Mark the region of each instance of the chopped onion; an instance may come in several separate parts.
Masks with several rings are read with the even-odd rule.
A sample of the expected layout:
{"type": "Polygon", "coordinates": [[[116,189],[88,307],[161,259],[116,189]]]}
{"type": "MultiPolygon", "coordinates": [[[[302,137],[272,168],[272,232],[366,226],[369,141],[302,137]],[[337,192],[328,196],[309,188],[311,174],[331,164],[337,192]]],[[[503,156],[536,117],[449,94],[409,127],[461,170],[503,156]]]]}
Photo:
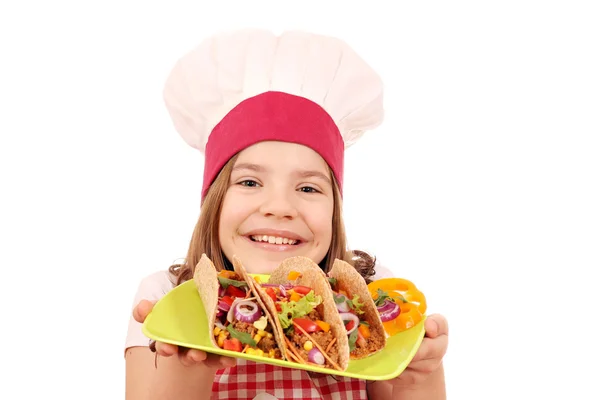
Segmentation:
{"type": "Polygon", "coordinates": [[[354,314],[348,312],[344,313],[340,313],[340,316],[343,322],[344,320],[344,325],[348,324],[347,323],[346,321],[354,321],[353,327],[349,330],[347,330],[347,334],[349,335],[356,329],[357,329],[360,322],[359,317],[354,314]]]}
{"type": "MultiPolygon", "coordinates": [[[[287,297],[287,293],[286,289],[283,285],[279,285],[279,287],[281,294],[282,297],[287,297]]],[[[290,288],[291,290],[291,287],[290,288]]]]}
{"type": "Polygon", "coordinates": [[[308,352],[308,360],[313,363],[320,365],[322,365],[325,363],[325,359],[322,353],[315,347],[308,352]]]}
{"type": "Polygon", "coordinates": [[[400,307],[395,303],[393,303],[392,307],[382,312],[380,312],[380,318],[382,322],[386,322],[392,320],[396,318],[400,315],[400,307]]]}
{"type": "Polygon", "coordinates": [[[215,322],[215,326],[216,326],[221,329],[223,330],[227,329],[226,328],[222,322],[220,320],[216,320],[215,322]]]}
{"type": "Polygon", "coordinates": [[[225,311],[219,309],[216,315],[217,318],[219,318],[226,313],[225,312],[225,311]]]}
{"type": "Polygon", "coordinates": [[[245,300],[238,303],[235,307],[235,318],[241,322],[252,323],[261,317],[261,311],[255,302],[245,300]],[[245,306],[249,307],[250,309],[243,308],[245,306]]]}
{"type": "Polygon", "coordinates": [[[230,305],[224,301],[223,300],[219,300],[218,303],[218,309],[224,311],[224,312],[228,312],[230,308],[230,305]]]}
{"type": "Polygon", "coordinates": [[[335,295],[336,299],[336,305],[338,312],[343,313],[349,312],[350,311],[350,307],[348,303],[347,302],[347,297],[342,294],[337,294],[339,295],[335,295]],[[343,297],[343,302],[337,303],[341,297],[342,299],[343,297]]]}

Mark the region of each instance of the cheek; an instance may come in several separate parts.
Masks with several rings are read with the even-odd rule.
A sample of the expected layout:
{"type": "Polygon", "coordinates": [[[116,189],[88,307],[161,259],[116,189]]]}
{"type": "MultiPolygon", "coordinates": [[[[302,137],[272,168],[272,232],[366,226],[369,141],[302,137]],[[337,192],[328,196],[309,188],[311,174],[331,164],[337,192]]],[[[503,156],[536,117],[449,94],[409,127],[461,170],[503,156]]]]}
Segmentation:
{"type": "Polygon", "coordinates": [[[219,233],[221,237],[227,236],[229,237],[238,230],[239,226],[244,220],[247,213],[245,209],[236,201],[235,197],[226,195],[221,211],[219,225],[219,233]]]}
{"type": "Polygon", "coordinates": [[[311,211],[308,215],[310,215],[310,219],[309,224],[311,230],[319,242],[329,244],[331,241],[332,233],[332,229],[333,209],[328,207],[324,207],[320,209],[315,207],[311,211]]]}

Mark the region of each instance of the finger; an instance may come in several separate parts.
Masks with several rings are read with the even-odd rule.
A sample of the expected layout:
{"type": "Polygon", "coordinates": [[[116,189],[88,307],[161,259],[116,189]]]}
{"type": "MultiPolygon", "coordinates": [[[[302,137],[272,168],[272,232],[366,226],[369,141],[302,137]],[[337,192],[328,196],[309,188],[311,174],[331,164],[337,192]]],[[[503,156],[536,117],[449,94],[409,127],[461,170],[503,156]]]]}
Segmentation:
{"type": "Polygon", "coordinates": [[[215,369],[229,368],[236,365],[236,359],[231,357],[221,356],[214,354],[209,354],[204,362],[207,367],[215,369]]]}
{"type": "Polygon", "coordinates": [[[194,349],[190,349],[187,353],[187,358],[191,361],[195,363],[197,363],[205,361],[207,357],[207,353],[203,351],[194,349]]]}
{"type": "Polygon", "coordinates": [[[417,362],[427,360],[441,360],[445,354],[447,350],[448,344],[448,336],[442,335],[434,339],[430,338],[424,338],[419,349],[413,358],[411,362],[417,362]]]}
{"type": "Polygon", "coordinates": [[[168,357],[172,356],[178,352],[178,347],[174,345],[160,342],[156,342],[156,353],[164,357],[168,357]]]}
{"type": "Polygon", "coordinates": [[[138,304],[134,309],[133,312],[133,316],[136,321],[140,323],[144,322],[147,316],[153,308],[156,302],[152,302],[147,300],[141,300],[138,304]]]}
{"type": "Polygon", "coordinates": [[[425,321],[425,336],[431,338],[435,338],[441,335],[448,335],[449,328],[447,320],[442,315],[438,314],[429,315],[425,321]]]}
{"type": "Polygon", "coordinates": [[[179,352],[179,358],[181,362],[184,366],[190,366],[203,363],[207,359],[207,354],[202,351],[194,349],[185,349],[179,352]]]}
{"type": "Polygon", "coordinates": [[[182,364],[188,367],[193,365],[202,363],[206,358],[206,353],[202,351],[193,349],[185,348],[180,347],[178,353],[179,359],[182,364]]]}

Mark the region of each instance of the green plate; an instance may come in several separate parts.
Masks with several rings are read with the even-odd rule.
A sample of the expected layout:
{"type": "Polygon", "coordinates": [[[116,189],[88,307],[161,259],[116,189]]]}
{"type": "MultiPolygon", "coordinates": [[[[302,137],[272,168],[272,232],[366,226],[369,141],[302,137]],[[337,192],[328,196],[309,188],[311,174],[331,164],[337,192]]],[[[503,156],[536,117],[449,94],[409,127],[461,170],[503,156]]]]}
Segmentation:
{"type": "MultiPolygon", "coordinates": [[[[152,311],[147,317],[142,328],[143,333],[151,339],[162,342],[201,350],[212,353],[286,367],[367,380],[387,380],[397,377],[407,366],[417,351],[424,337],[424,320],[412,328],[388,338],[386,346],[383,350],[362,360],[350,360],[346,371],[339,371],[251,355],[221,349],[213,345],[206,329],[207,320],[203,304],[193,280],[190,280],[173,289],[157,302],[152,311]]],[[[259,275],[265,282],[268,277],[259,275]]]]}

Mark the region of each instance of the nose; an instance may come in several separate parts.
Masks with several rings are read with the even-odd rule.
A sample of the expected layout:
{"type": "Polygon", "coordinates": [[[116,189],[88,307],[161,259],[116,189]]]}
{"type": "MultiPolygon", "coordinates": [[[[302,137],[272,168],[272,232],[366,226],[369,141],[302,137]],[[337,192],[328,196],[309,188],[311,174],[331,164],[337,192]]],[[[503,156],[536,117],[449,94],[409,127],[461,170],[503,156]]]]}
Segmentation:
{"type": "Polygon", "coordinates": [[[282,219],[292,219],[298,217],[298,212],[294,202],[293,195],[285,192],[286,191],[272,191],[264,194],[266,195],[261,205],[259,210],[264,216],[282,219]]]}

